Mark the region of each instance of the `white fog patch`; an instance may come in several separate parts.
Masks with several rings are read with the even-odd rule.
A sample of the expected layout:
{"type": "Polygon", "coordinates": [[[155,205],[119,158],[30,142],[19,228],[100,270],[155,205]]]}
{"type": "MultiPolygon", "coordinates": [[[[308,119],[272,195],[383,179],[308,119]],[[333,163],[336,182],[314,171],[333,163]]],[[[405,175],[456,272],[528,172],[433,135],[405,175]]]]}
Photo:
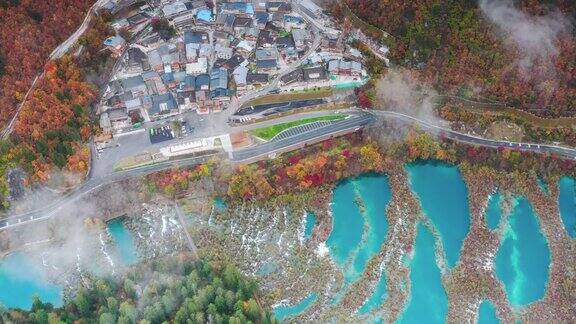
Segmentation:
{"type": "Polygon", "coordinates": [[[390,70],[384,77],[377,81],[376,86],[376,91],[378,102],[382,104],[388,109],[426,121],[433,124],[439,124],[441,121],[435,113],[434,106],[434,101],[438,94],[435,90],[424,86],[405,70],[390,70]]]}
{"type": "Polygon", "coordinates": [[[485,16],[503,32],[503,37],[506,45],[514,47],[518,50],[519,58],[517,62],[520,71],[525,77],[534,69],[536,64],[544,65],[548,68],[554,69],[549,60],[558,55],[557,41],[562,33],[569,31],[572,27],[572,22],[557,9],[543,16],[532,16],[515,7],[512,0],[480,0],[479,4],[481,9],[485,16]]]}

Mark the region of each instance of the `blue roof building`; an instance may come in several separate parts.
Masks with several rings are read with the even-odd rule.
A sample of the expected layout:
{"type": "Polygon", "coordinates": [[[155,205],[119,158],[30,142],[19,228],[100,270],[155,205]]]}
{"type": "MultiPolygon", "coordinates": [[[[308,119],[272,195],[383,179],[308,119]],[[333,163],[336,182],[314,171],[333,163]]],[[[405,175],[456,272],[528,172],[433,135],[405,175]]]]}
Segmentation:
{"type": "Polygon", "coordinates": [[[184,34],[184,43],[187,44],[193,43],[198,44],[200,44],[208,41],[208,34],[204,32],[198,31],[185,31],[184,34]]]}
{"type": "Polygon", "coordinates": [[[239,2],[229,2],[225,3],[222,3],[220,6],[221,12],[227,11],[246,14],[252,16],[254,13],[254,9],[252,4],[251,3],[239,2]]]}
{"type": "Polygon", "coordinates": [[[166,73],[161,76],[162,81],[167,84],[175,81],[173,73],[169,72],[171,73],[166,73]]]}
{"type": "Polygon", "coordinates": [[[210,95],[211,99],[226,97],[229,97],[229,90],[227,89],[218,88],[214,90],[212,90],[210,91],[210,95]]]}
{"type": "Polygon", "coordinates": [[[264,25],[268,22],[270,17],[268,12],[264,12],[260,11],[255,14],[255,17],[258,24],[260,24],[264,25]]]}
{"type": "Polygon", "coordinates": [[[103,41],[106,46],[117,47],[123,46],[125,44],[125,40],[120,36],[112,36],[107,38],[103,41]]]}
{"type": "Polygon", "coordinates": [[[283,18],[285,22],[289,23],[293,23],[297,24],[304,23],[304,21],[302,17],[295,16],[289,15],[284,15],[283,18]]]}
{"type": "Polygon", "coordinates": [[[266,59],[258,60],[257,63],[257,68],[260,69],[272,69],[277,67],[277,63],[276,59],[272,58],[273,59],[266,59]]]}
{"type": "Polygon", "coordinates": [[[158,115],[171,113],[177,111],[178,107],[176,102],[171,92],[165,94],[152,96],[152,105],[148,111],[150,115],[158,115]]]}
{"type": "Polygon", "coordinates": [[[195,85],[195,90],[207,90],[209,89],[210,81],[210,76],[207,74],[201,74],[196,76],[195,85]]]}

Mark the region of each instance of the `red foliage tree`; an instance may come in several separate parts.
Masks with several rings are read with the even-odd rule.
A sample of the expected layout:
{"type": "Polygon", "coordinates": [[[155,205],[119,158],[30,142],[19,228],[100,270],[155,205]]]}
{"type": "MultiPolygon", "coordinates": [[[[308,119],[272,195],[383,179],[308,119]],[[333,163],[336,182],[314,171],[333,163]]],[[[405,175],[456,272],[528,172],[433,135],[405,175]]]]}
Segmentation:
{"type": "Polygon", "coordinates": [[[12,5],[0,6],[0,55],[4,62],[4,74],[0,76],[0,126],[4,126],[5,122],[11,118],[15,112],[18,103],[22,101],[35,76],[39,73],[46,62],[51,51],[80,25],[93,0],[48,0],[44,1],[22,0],[12,5]]]}

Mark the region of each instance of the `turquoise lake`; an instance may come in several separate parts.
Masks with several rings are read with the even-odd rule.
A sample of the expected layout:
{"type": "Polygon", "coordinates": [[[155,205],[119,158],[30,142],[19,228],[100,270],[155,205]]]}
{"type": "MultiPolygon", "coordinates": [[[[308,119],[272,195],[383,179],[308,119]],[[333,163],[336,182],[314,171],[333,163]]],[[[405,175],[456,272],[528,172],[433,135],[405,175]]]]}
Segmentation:
{"type": "Polygon", "coordinates": [[[439,163],[415,163],[407,166],[411,187],[420,200],[424,213],[433,223],[441,236],[444,249],[449,267],[453,267],[458,261],[463,241],[469,230],[470,224],[468,202],[468,192],[466,186],[458,168],[439,163]]]}
{"type": "MultiPolygon", "coordinates": [[[[335,189],[332,202],[333,229],[327,241],[333,259],[342,269],[344,273],[344,285],[340,294],[353,282],[360,278],[369,260],[379,252],[386,237],[388,226],[385,211],[387,205],[391,197],[390,189],[387,177],[382,175],[366,175],[340,183],[335,189]],[[363,232],[366,225],[366,233],[363,232]]],[[[336,296],[335,301],[336,303],[340,296],[336,296]]]]}
{"type": "Polygon", "coordinates": [[[295,316],[303,312],[309,307],[316,301],[318,297],[316,293],[312,293],[297,303],[291,306],[282,306],[274,307],[273,310],[274,315],[277,319],[281,321],[286,318],[290,317],[295,316]]]}
{"type": "Polygon", "coordinates": [[[476,322],[479,324],[498,324],[500,323],[497,317],[495,308],[493,304],[489,301],[487,300],[483,300],[485,301],[482,301],[479,307],[478,321],[476,322]]]}
{"type": "MultiPolygon", "coordinates": [[[[391,197],[388,176],[369,174],[339,183],[332,193],[332,204],[333,228],[326,243],[329,248],[331,257],[344,275],[344,284],[336,299],[340,297],[352,283],[360,278],[369,260],[379,252],[388,232],[388,224],[385,212],[391,197]]],[[[517,198],[505,225],[506,229],[495,258],[496,275],[503,283],[510,302],[518,308],[543,297],[549,273],[550,253],[531,205],[525,198],[517,198]]],[[[467,197],[468,192],[458,168],[431,162],[406,166],[412,189],[421,202],[423,210],[437,229],[444,247],[448,266],[453,267],[459,259],[463,240],[468,232],[470,225],[467,197]]],[[[447,313],[448,301],[441,279],[441,273],[435,258],[435,238],[424,225],[418,224],[413,257],[401,260],[406,266],[411,268],[410,278],[411,286],[410,298],[400,318],[400,323],[444,323],[447,313]]],[[[24,254],[16,253],[0,261],[0,302],[9,307],[30,308],[33,294],[38,294],[43,302],[51,302],[57,306],[62,304],[62,292],[60,287],[48,283],[39,273],[35,272],[24,254]]],[[[127,265],[139,262],[133,235],[124,225],[121,219],[117,219],[107,224],[122,262],[127,265]]],[[[559,185],[560,192],[558,203],[565,228],[573,238],[576,233],[576,216],[574,178],[561,178],[559,185]]],[[[376,309],[387,299],[387,278],[383,273],[374,290],[357,312],[361,315],[367,314],[376,309]]],[[[294,305],[274,307],[273,312],[281,320],[302,313],[317,301],[319,295],[312,293],[294,305]]],[[[495,229],[503,219],[500,203],[503,198],[497,191],[489,200],[485,220],[489,229],[495,229]]],[[[483,300],[479,309],[479,323],[498,323],[492,303],[483,300]]],[[[304,238],[310,237],[316,223],[316,215],[307,212],[304,228],[304,238]]],[[[260,270],[260,274],[269,274],[276,271],[276,264],[264,264],[260,270]]],[[[227,208],[223,200],[215,198],[214,205],[217,210],[227,208]]]]}
{"type": "Polygon", "coordinates": [[[356,194],[353,180],[348,180],[339,184],[334,190],[332,199],[333,225],[330,235],[326,242],[330,250],[331,256],[338,265],[343,266],[353,251],[361,241],[363,231],[364,221],[358,207],[354,203],[354,198],[356,194]]]}
{"type": "Polygon", "coordinates": [[[309,238],[311,235],[316,222],[316,218],[315,214],[311,212],[307,212],[306,215],[306,221],[304,233],[304,238],[309,238]]]}
{"type": "Polygon", "coordinates": [[[227,206],[224,200],[220,197],[216,197],[215,199],[214,197],[213,204],[214,208],[218,211],[223,211],[227,209],[227,206]]]}
{"type": "Polygon", "coordinates": [[[35,264],[31,262],[25,254],[21,253],[14,253],[0,260],[0,303],[7,307],[12,308],[30,309],[32,305],[32,297],[37,294],[43,303],[51,303],[55,306],[62,306],[62,290],[59,286],[49,283],[40,271],[35,270],[35,264]]]}
{"type": "Polygon", "coordinates": [[[407,307],[399,319],[399,323],[444,323],[447,314],[448,306],[448,299],[441,281],[441,274],[436,262],[435,255],[435,239],[431,232],[422,224],[418,224],[416,240],[413,258],[410,263],[411,296],[407,307]]]}
{"type": "Polygon", "coordinates": [[[488,205],[486,211],[486,221],[487,225],[490,230],[495,230],[498,226],[501,218],[502,212],[501,204],[502,200],[502,196],[501,196],[500,192],[493,193],[488,201],[488,205]]]}
{"type": "Polygon", "coordinates": [[[559,195],[558,199],[560,214],[564,227],[570,237],[576,238],[576,181],[574,178],[566,177],[561,177],[559,183],[559,195]]]}
{"type": "Polygon", "coordinates": [[[135,244],[134,239],[132,235],[129,230],[127,230],[121,219],[114,219],[107,224],[108,229],[110,233],[113,238],[120,257],[122,263],[126,265],[130,265],[134,264],[138,262],[138,258],[135,244]]]}
{"type": "Polygon", "coordinates": [[[530,203],[524,198],[517,198],[514,202],[514,208],[508,219],[508,223],[495,259],[495,268],[497,277],[503,282],[508,298],[513,306],[520,307],[542,298],[544,295],[549,273],[550,253],[546,239],[541,233],[538,221],[530,203]]]}

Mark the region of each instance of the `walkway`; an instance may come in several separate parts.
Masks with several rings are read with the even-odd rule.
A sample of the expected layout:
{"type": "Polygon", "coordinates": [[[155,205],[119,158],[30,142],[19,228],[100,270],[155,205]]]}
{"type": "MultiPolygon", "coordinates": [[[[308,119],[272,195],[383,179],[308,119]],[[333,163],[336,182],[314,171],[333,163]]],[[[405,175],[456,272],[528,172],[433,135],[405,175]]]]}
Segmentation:
{"type": "Polygon", "coordinates": [[[198,259],[198,255],[197,248],[194,243],[191,237],[187,228],[187,224],[177,203],[174,203],[174,205],[179,221],[186,236],[187,242],[193,257],[196,261],[198,259]]]}

